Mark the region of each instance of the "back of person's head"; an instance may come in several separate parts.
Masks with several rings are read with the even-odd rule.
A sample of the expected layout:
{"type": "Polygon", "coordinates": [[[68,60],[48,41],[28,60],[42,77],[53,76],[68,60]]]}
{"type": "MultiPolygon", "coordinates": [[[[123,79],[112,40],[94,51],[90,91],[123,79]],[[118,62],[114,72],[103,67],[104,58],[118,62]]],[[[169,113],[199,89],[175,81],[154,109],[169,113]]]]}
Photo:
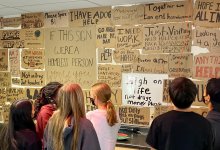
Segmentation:
{"type": "Polygon", "coordinates": [[[55,112],[50,120],[49,127],[49,131],[51,136],[49,137],[53,144],[52,147],[56,150],[64,149],[63,148],[63,138],[62,140],[63,135],[64,123],[67,119],[72,118],[74,128],[73,129],[73,133],[72,148],[70,149],[77,149],[78,136],[79,132],[79,125],[80,119],[85,117],[85,109],[83,92],[81,88],[78,84],[67,84],[63,86],[62,86],[59,91],[57,100],[58,110],[55,112]]]}
{"type": "Polygon", "coordinates": [[[193,102],[194,101],[198,91],[196,86],[190,79],[183,77],[180,77],[176,78],[170,83],[169,88],[169,93],[171,100],[176,107],[181,109],[185,109],[190,107],[193,102]]]}
{"type": "Polygon", "coordinates": [[[26,99],[20,99],[22,100],[18,100],[14,101],[10,107],[9,117],[8,128],[8,134],[10,142],[9,142],[11,146],[11,149],[17,149],[16,147],[15,132],[21,130],[25,129],[29,129],[35,132],[35,125],[32,119],[32,104],[30,100],[26,99]]]}
{"type": "Polygon", "coordinates": [[[104,83],[97,83],[93,85],[91,89],[92,92],[96,97],[99,101],[105,105],[106,105],[107,109],[107,116],[106,116],[108,124],[111,126],[112,126],[116,123],[118,122],[116,112],[114,106],[111,101],[110,99],[111,97],[111,93],[112,93],[111,89],[108,84],[104,83]]]}
{"type": "Polygon", "coordinates": [[[214,110],[219,111],[220,113],[220,78],[211,78],[213,79],[209,79],[207,85],[206,90],[206,94],[210,96],[210,100],[212,104],[214,110]]]}
{"type": "Polygon", "coordinates": [[[52,103],[52,104],[56,104],[56,100],[58,91],[59,91],[60,87],[62,87],[62,84],[58,82],[51,82],[47,84],[47,85],[40,89],[40,92],[36,101],[35,102],[35,111],[34,118],[36,118],[42,106],[44,106],[44,105],[52,103]]]}

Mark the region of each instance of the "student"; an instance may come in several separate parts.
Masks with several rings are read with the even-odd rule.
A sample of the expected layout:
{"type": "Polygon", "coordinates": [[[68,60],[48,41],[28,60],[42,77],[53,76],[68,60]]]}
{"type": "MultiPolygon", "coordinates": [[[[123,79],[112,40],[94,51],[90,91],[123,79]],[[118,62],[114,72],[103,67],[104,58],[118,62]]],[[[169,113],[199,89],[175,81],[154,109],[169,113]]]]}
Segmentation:
{"type": "Polygon", "coordinates": [[[116,113],[114,106],[110,100],[112,91],[111,90],[109,86],[105,83],[98,83],[94,85],[93,85],[90,92],[91,95],[90,100],[96,105],[98,109],[91,111],[86,114],[87,119],[89,119],[92,123],[96,131],[99,141],[101,149],[102,150],[114,150],[117,138],[119,127],[120,129],[120,121],[119,117],[116,113]]]}
{"type": "Polygon", "coordinates": [[[205,101],[210,102],[209,105],[210,110],[207,115],[206,118],[211,122],[214,132],[215,141],[214,146],[214,150],[220,150],[220,78],[213,78],[209,80],[208,81],[205,94],[204,97],[205,101]]]}
{"type": "Polygon", "coordinates": [[[2,150],[41,150],[42,148],[41,140],[38,137],[36,133],[35,126],[35,125],[32,119],[32,109],[33,109],[31,101],[29,100],[23,99],[25,100],[17,100],[13,102],[10,108],[8,125],[5,131],[3,131],[5,135],[4,134],[5,139],[3,145],[1,145],[2,150]]]}
{"type": "Polygon", "coordinates": [[[35,112],[34,117],[35,117],[37,122],[36,123],[36,130],[38,135],[43,142],[43,136],[44,130],[49,119],[52,115],[53,113],[56,109],[56,99],[58,91],[62,85],[61,83],[57,82],[51,82],[44,86],[45,87],[41,88],[40,93],[37,100],[35,102],[35,112]]]}
{"type": "Polygon", "coordinates": [[[146,141],[153,149],[162,150],[213,150],[213,134],[211,124],[203,117],[195,113],[190,111],[190,107],[195,99],[197,93],[197,89],[195,84],[191,80],[184,77],[180,77],[173,80],[169,86],[169,93],[171,100],[174,105],[174,110],[170,111],[159,116],[154,119],[152,123],[147,136],[146,141]]]}
{"type": "Polygon", "coordinates": [[[58,108],[52,116],[49,121],[47,125],[46,129],[44,133],[44,147],[48,150],[100,150],[98,139],[96,133],[92,124],[85,116],[85,111],[84,98],[83,93],[81,87],[77,84],[67,84],[62,87],[59,91],[57,102],[58,108]]]}

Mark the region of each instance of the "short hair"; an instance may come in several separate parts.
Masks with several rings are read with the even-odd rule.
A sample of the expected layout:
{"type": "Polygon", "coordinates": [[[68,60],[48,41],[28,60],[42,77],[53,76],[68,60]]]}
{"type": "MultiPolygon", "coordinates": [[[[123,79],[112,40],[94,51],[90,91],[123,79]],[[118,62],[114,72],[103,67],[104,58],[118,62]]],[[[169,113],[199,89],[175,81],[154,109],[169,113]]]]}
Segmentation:
{"type": "Polygon", "coordinates": [[[207,85],[206,90],[206,94],[210,96],[210,100],[215,110],[215,108],[220,108],[220,78],[211,78],[213,79],[209,79],[207,85]]]}
{"type": "Polygon", "coordinates": [[[179,77],[177,78],[176,78],[170,83],[169,88],[169,93],[171,100],[176,107],[182,109],[189,108],[195,99],[198,91],[196,85],[189,79],[185,77],[179,77]]]}

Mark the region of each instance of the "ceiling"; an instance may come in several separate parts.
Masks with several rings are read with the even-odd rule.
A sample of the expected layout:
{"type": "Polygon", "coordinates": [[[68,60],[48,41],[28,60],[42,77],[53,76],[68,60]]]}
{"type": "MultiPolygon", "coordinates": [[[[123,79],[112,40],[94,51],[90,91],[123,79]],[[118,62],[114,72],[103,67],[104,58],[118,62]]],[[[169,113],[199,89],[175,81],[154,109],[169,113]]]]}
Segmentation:
{"type": "Polygon", "coordinates": [[[175,1],[173,0],[0,0],[0,16],[3,17],[10,17],[21,16],[19,15],[23,13],[40,12],[47,12],[63,10],[81,8],[95,7],[108,6],[112,6],[130,4],[134,4],[145,3],[156,2],[171,1],[175,1]]]}

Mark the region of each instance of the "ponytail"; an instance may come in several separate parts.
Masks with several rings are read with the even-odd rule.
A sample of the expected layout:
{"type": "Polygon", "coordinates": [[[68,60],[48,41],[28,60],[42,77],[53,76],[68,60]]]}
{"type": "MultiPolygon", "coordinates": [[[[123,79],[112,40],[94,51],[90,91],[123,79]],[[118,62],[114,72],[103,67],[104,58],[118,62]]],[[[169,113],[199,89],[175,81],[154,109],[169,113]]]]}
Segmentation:
{"type": "Polygon", "coordinates": [[[114,105],[112,103],[109,99],[107,102],[107,115],[106,119],[107,117],[107,121],[109,125],[109,126],[113,126],[117,123],[118,123],[117,117],[114,105]]]}

